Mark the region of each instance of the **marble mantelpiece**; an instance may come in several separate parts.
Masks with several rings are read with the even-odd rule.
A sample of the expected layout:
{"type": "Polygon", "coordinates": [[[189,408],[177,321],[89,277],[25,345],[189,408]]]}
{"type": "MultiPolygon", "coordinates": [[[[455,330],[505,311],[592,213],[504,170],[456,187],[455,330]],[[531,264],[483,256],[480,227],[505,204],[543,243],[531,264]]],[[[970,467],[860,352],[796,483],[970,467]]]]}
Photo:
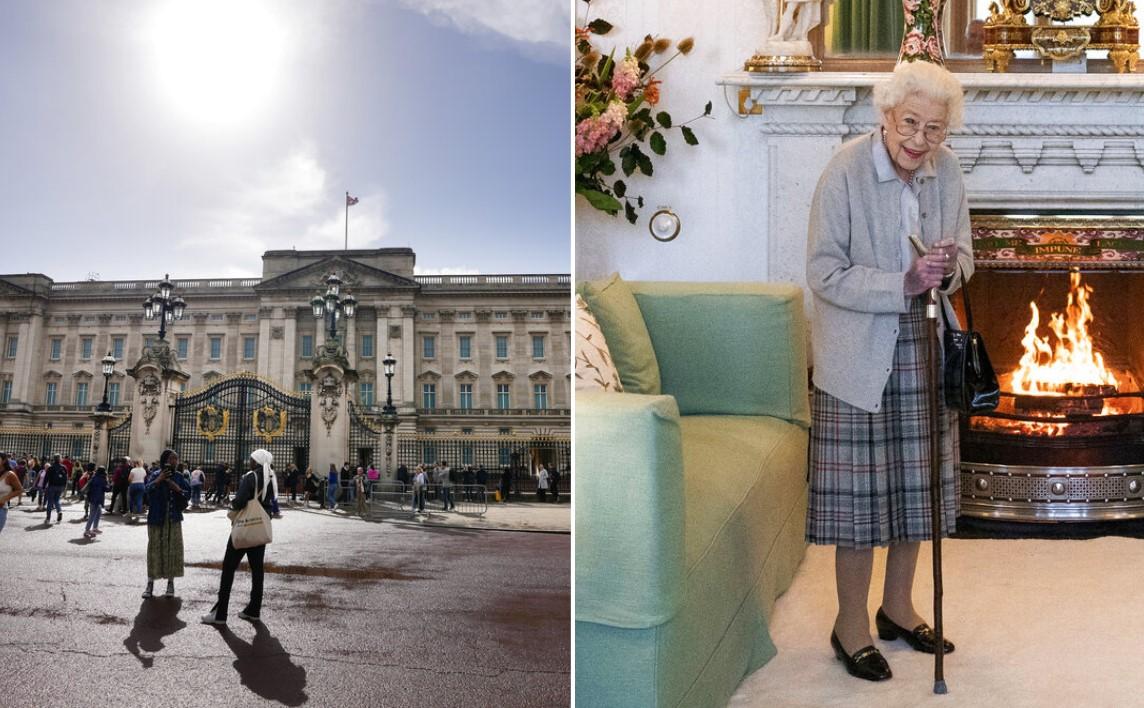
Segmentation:
{"type": "MultiPolygon", "coordinates": [[[[965,126],[951,132],[946,144],[959,155],[972,208],[1095,211],[1144,209],[1144,75],[957,74],[965,89],[965,126]]],[[[804,264],[809,204],[818,179],[835,149],[844,142],[875,127],[876,113],[871,102],[872,86],[887,77],[882,73],[751,74],[742,72],[724,75],[718,82],[738,109],[734,171],[738,223],[748,232],[741,235],[765,251],[766,278],[805,285],[804,264]]]]}

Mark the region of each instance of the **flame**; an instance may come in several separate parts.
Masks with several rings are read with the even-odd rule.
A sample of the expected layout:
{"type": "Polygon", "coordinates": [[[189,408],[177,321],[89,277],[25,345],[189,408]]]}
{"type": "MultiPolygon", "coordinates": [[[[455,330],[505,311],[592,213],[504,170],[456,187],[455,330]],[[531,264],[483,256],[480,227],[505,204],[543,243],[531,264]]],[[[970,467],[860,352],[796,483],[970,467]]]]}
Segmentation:
{"type": "Polygon", "coordinates": [[[1119,383],[1115,375],[1105,366],[1102,354],[1096,350],[1088,327],[1094,318],[1088,299],[1093,291],[1092,286],[1082,285],[1079,271],[1073,270],[1070,274],[1070,285],[1065,313],[1051,313],[1048,325],[1056,341],[1055,347],[1051,345],[1048,337],[1039,337],[1040,312],[1035,302],[1030,302],[1031,317],[1022,340],[1024,352],[1017,369],[1012,372],[1010,391],[1018,394],[1048,396],[1068,396],[1084,385],[1106,385],[1119,388],[1119,383]]]}

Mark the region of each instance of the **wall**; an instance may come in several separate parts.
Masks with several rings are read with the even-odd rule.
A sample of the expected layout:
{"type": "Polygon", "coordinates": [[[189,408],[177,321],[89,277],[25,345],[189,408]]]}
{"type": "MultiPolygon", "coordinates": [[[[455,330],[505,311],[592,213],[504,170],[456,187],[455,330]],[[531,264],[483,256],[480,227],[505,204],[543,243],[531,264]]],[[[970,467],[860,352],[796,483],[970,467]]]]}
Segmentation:
{"type": "MultiPolygon", "coordinates": [[[[626,178],[631,193],[644,195],[646,205],[634,227],[621,216],[611,217],[592,208],[580,197],[576,198],[576,274],[578,279],[598,277],[618,270],[627,279],[717,280],[762,280],[766,269],[766,254],[750,236],[740,215],[736,195],[735,152],[737,124],[743,122],[729,106],[716,82],[724,73],[739,70],[760,44],[763,31],[762,0],[723,0],[700,3],[674,0],[597,0],[591,4],[591,18],[604,17],[617,28],[595,42],[599,49],[635,47],[646,33],[678,40],[692,35],[696,48],[687,56],[676,59],[662,73],[662,100],[659,107],[670,112],[676,124],[700,114],[708,100],[713,104],[712,117],[691,124],[701,144],[687,147],[677,129],[670,132],[667,156],[653,156],[655,176],[626,178]],[[648,219],[659,205],[671,205],[683,222],[682,234],[672,243],[658,243],[647,230],[648,219]]],[[[584,16],[584,3],[576,2],[578,19],[584,16]]],[[[734,105],[736,92],[728,88],[727,99],[734,105]]]]}

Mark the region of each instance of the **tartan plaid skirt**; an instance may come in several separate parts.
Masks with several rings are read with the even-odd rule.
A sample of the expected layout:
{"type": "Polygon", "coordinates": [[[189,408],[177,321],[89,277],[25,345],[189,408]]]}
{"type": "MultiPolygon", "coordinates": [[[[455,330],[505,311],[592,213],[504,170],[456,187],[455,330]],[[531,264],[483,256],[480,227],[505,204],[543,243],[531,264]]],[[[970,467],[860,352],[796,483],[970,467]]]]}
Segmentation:
{"type": "MultiPolygon", "coordinates": [[[[929,417],[925,381],[926,338],[928,334],[923,298],[915,298],[910,311],[900,316],[899,336],[890,377],[878,412],[870,413],[852,406],[816,388],[813,395],[809,474],[809,504],[805,538],[809,543],[864,548],[931,539],[929,417]]],[[[958,510],[957,478],[958,454],[957,414],[940,402],[939,426],[942,430],[942,536],[955,530],[958,510]]]]}

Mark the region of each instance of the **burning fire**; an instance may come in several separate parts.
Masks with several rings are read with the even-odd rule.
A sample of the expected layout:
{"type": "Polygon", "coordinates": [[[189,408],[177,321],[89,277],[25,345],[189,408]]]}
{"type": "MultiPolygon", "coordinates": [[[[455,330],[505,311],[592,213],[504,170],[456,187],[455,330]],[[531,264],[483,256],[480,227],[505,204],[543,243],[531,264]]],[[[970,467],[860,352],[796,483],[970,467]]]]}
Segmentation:
{"type": "Polygon", "coordinates": [[[1091,286],[1081,284],[1080,272],[1073,270],[1070,274],[1070,286],[1065,313],[1051,313],[1048,325],[1057,341],[1055,347],[1050,345],[1049,338],[1036,335],[1041,318],[1036,302],[1030,302],[1031,318],[1022,341],[1024,352],[1017,369],[1011,375],[1010,390],[1017,394],[1047,396],[1084,395],[1088,386],[1096,388],[1107,386],[1115,390],[1119,388],[1119,382],[1113,373],[1105,366],[1102,354],[1096,350],[1088,328],[1094,317],[1088,299],[1092,292],[1091,286]]]}
{"type": "Polygon", "coordinates": [[[1003,389],[1015,396],[1003,396],[997,413],[1046,418],[1042,421],[983,416],[972,418],[974,429],[1004,431],[1042,437],[1056,437],[1072,434],[1086,434],[1095,422],[1091,417],[1144,412],[1144,400],[1136,397],[1115,397],[1117,393],[1130,393],[1140,390],[1136,377],[1130,371],[1109,369],[1089,330],[1094,318],[1090,303],[1093,288],[1082,283],[1079,271],[1073,270],[1070,274],[1070,284],[1065,312],[1051,312],[1047,325],[1051,332],[1043,337],[1038,335],[1042,315],[1035,301],[1029,304],[1031,315],[1022,340],[1024,352],[1016,369],[999,377],[1003,389]],[[1086,417],[1093,423],[1081,422],[1086,417]]]}

